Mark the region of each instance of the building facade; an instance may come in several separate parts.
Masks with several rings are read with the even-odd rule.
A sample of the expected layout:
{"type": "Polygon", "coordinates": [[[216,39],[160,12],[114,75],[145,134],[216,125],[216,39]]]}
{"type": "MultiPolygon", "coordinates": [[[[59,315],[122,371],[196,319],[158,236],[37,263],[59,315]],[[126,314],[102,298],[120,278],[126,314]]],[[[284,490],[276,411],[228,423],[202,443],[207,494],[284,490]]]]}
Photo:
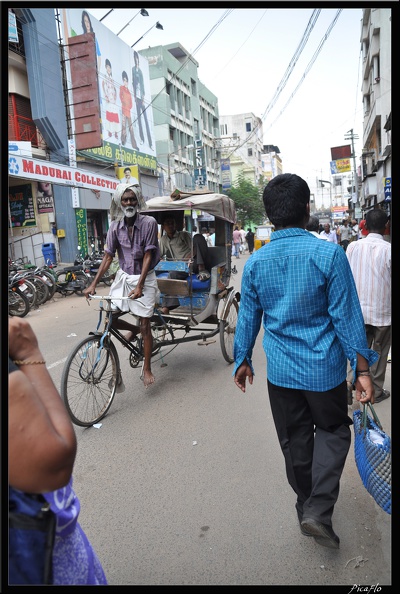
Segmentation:
{"type": "Polygon", "coordinates": [[[162,46],[155,46],[138,52],[148,60],[154,120],[154,131],[160,183],[160,194],[168,194],[176,188],[185,191],[206,188],[214,192],[219,192],[220,179],[218,139],[219,135],[219,114],[217,97],[199,80],[197,71],[199,64],[181,44],[175,43],[162,46]]]}
{"type": "Polygon", "coordinates": [[[255,185],[259,184],[261,176],[263,176],[263,129],[262,120],[251,112],[239,114],[220,116],[221,158],[229,162],[231,181],[233,186],[240,173],[243,176],[255,185]]]}
{"type": "Polygon", "coordinates": [[[126,171],[140,182],[145,200],[159,194],[159,188],[147,62],[83,9],[18,8],[9,11],[9,95],[8,128],[9,147],[8,162],[9,186],[9,256],[13,259],[22,257],[37,265],[44,264],[43,245],[53,245],[57,262],[73,262],[79,245],[84,253],[103,248],[110,221],[109,212],[112,195],[119,182],[125,180],[126,171]],[[135,96],[134,79],[136,66],[142,71],[136,85],[139,90],[135,96]],[[79,110],[81,105],[88,106],[89,118],[79,110]],[[126,108],[126,96],[131,97],[131,105],[126,108]],[[110,64],[114,65],[113,80],[110,75],[110,64]],[[84,26],[91,20],[91,32],[84,26]],[[143,84],[148,90],[143,100],[143,84]],[[123,90],[125,77],[129,84],[123,90]]]}
{"type": "Polygon", "coordinates": [[[362,87],[364,118],[363,123],[363,150],[361,168],[362,180],[360,202],[364,214],[369,210],[378,206],[386,210],[390,216],[391,210],[391,184],[392,176],[391,153],[391,24],[391,9],[387,8],[377,9],[363,9],[361,40],[363,64],[363,76],[362,87]]]}

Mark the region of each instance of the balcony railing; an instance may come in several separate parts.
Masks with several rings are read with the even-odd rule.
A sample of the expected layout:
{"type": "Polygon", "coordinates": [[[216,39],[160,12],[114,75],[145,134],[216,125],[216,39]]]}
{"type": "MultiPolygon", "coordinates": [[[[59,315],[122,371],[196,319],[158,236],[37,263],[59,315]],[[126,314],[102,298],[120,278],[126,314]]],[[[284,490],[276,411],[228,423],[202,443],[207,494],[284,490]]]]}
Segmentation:
{"type": "Polygon", "coordinates": [[[8,114],[8,140],[31,142],[32,147],[47,150],[47,145],[43,137],[33,121],[21,115],[14,115],[8,114]]]}

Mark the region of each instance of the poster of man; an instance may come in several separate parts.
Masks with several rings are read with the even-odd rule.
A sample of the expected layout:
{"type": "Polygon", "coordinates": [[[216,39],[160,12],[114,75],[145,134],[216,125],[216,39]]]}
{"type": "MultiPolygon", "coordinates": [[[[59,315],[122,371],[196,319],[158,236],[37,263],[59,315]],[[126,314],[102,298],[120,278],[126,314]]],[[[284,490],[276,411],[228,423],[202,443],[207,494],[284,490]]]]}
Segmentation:
{"type": "Polygon", "coordinates": [[[138,166],[127,166],[123,167],[116,167],[116,174],[119,179],[121,183],[139,184],[139,179],[138,166]]]}
{"type": "Polygon", "coordinates": [[[53,212],[54,208],[53,197],[53,191],[52,184],[47,182],[37,182],[37,193],[36,193],[38,213],[41,214],[53,212]]]}

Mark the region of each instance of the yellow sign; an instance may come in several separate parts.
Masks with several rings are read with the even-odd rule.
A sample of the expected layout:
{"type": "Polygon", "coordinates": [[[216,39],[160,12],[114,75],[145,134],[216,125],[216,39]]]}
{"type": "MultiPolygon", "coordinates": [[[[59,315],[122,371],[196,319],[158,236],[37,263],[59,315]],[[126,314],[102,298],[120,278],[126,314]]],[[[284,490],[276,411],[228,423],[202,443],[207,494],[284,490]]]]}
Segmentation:
{"type": "Polygon", "coordinates": [[[351,166],[350,159],[339,159],[341,160],[336,160],[336,165],[337,173],[343,173],[351,171],[351,166]]]}

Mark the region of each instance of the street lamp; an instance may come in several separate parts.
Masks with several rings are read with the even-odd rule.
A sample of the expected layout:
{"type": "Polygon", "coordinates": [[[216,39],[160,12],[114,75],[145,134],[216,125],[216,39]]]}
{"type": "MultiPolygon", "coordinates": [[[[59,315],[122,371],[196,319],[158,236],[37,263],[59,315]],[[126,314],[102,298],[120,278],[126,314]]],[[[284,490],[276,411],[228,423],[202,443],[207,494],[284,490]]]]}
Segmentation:
{"type": "Polygon", "coordinates": [[[332,208],[332,183],[328,180],[324,180],[320,179],[321,187],[323,188],[325,183],[327,183],[329,184],[330,196],[330,208],[332,208]]]}
{"type": "Polygon", "coordinates": [[[140,14],[143,16],[149,16],[149,13],[144,9],[142,9],[136,13],[132,19],[115,35],[119,36],[119,35],[134,19],[135,18],[140,14]]]}
{"type": "Polygon", "coordinates": [[[163,26],[158,22],[155,24],[139,38],[135,43],[131,45],[131,48],[133,48],[138,42],[142,40],[144,36],[148,33],[155,27],[158,29],[163,30],[163,26]]]}

